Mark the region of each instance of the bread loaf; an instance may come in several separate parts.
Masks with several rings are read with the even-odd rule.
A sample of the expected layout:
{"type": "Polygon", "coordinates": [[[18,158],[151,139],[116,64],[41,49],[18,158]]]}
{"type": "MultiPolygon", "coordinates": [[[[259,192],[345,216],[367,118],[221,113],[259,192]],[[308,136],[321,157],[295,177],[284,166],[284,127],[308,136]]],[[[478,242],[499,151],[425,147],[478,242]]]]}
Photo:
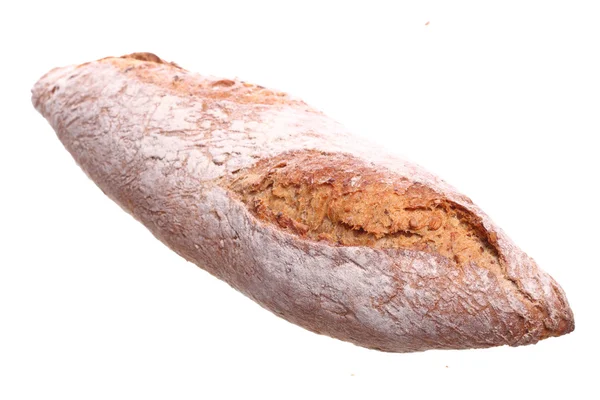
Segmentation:
{"type": "Polygon", "coordinates": [[[59,138],[88,176],[109,196],[178,254],[213,274],[275,314],[312,331],[374,349],[396,352],[525,345],[573,331],[575,322],[562,288],[504,234],[471,200],[440,179],[416,165],[393,156],[349,134],[341,125],[290,95],[241,81],[202,76],[185,70],[150,53],[135,53],[52,70],[40,79],[33,88],[32,103],[54,128],[59,138]]]}

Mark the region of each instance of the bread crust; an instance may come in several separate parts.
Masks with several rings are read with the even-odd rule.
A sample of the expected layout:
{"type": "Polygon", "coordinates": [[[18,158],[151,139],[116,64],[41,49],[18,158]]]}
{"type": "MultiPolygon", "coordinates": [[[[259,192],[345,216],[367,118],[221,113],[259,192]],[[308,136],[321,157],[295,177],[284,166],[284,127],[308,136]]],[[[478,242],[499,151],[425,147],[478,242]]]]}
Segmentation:
{"type": "MultiPolygon", "coordinates": [[[[344,127],[300,101],[285,94],[237,80],[200,76],[148,53],[137,53],[122,57],[110,57],[80,65],[54,69],[39,80],[33,88],[32,103],[56,130],[58,137],[89,177],[109,196],[178,254],[210,272],[274,313],[309,330],[374,349],[398,352],[532,344],[544,338],[569,333],[574,329],[573,315],[561,287],[505,235],[476,205],[445,182],[415,164],[387,154],[378,147],[352,136],[344,127]],[[257,216],[229,185],[236,175],[268,159],[306,150],[356,157],[404,187],[419,185],[455,204],[475,220],[501,261],[497,268],[487,268],[475,262],[460,263],[432,250],[343,245],[308,237],[257,216]]],[[[322,167],[336,169],[334,161],[322,167]]]]}

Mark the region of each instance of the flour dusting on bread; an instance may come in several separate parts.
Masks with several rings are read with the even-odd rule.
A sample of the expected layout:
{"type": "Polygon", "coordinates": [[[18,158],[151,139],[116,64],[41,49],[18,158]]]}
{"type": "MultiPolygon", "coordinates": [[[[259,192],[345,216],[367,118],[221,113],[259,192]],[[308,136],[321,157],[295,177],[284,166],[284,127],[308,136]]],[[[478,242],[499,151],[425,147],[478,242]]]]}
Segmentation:
{"type": "Polygon", "coordinates": [[[274,313],[309,330],[379,350],[399,352],[531,344],[548,337],[566,334],[574,329],[573,315],[562,289],[466,196],[414,163],[399,158],[362,139],[358,139],[337,122],[290,95],[236,79],[211,77],[193,73],[150,53],[135,53],[122,57],[110,57],[75,66],[54,69],[40,79],[33,88],[32,103],[55,129],[58,137],[87,175],[109,196],[178,254],[210,272],[274,313]]]}

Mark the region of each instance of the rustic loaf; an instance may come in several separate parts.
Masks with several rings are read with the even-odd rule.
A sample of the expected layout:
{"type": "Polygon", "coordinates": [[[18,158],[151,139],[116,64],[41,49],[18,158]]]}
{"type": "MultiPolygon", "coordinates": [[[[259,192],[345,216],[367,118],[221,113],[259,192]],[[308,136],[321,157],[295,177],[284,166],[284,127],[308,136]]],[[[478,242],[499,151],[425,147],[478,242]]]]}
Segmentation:
{"type": "Polygon", "coordinates": [[[379,350],[399,352],[531,344],[548,337],[566,334],[574,330],[574,320],[563,290],[502,232],[479,208],[449,185],[416,165],[388,155],[381,150],[352,136],[340,125],[301,101],[285,94],[241,81],[201,76],[164,61],[151,53],[137,53],[52,70],[34,85],[32,102],[57,132],[59,138],[88,176],[108,195],[178,254],[210,272],[274,313],[309,330],[379,350]]]}

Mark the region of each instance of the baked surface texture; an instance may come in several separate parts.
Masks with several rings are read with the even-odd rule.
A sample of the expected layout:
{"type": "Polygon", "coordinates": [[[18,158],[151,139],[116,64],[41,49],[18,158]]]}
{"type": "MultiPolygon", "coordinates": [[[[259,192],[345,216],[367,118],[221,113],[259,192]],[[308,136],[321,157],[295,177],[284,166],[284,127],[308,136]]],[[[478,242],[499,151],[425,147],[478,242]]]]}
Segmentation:
{"type": "Polygon", "coordinates": [[[414,164],[389,155],[377,147],[352,136],[344,127],[302,102],[286,94],[236,80],[207,77],[183,69],[150,53],[135,53],[52,70],[34,84],[32,99],[34,106],[49,121],[63,144],[90,178],[109,196],[178,254],[210,272],[272,312],[307,329],[373,349],[396,352],[526,345],[574,330],[574,319],[562,288],[503,233],[476,205],[442,180],[414,164]]]}

